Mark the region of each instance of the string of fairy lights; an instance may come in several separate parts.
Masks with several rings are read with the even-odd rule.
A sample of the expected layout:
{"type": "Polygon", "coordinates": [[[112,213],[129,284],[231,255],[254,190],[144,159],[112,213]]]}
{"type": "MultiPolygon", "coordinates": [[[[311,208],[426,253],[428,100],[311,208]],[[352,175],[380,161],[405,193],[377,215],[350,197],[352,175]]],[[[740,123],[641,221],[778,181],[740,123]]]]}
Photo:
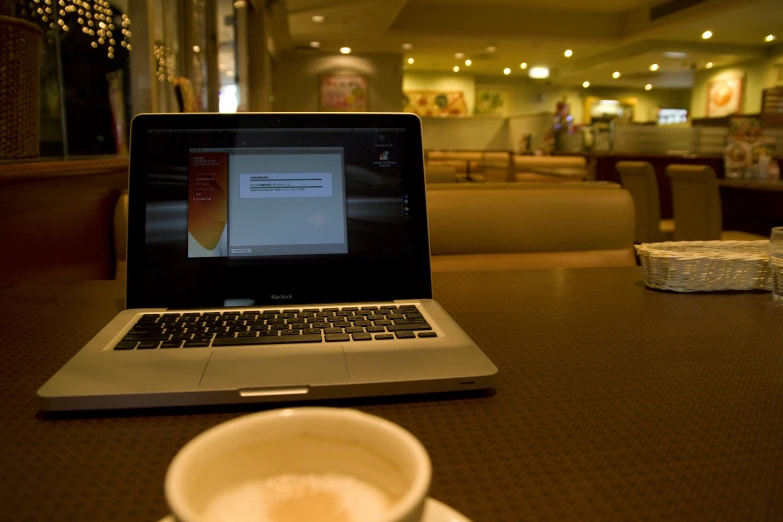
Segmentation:
{"type": "Polygon", "coordinates": [[[108,1],[100,0],[28,0],[29,14],[24,9],[22,14],[40,18],[41,22],[48,24],[50,31],[61,30],[68,33],[71,29],[67,22],[76,17],[76,22],[83,33],[93,38],[90,44],[94,49],[104,48],[109,58],[114,58],[117,43],[128,50],[132,49],[130,41],[132,34],[130,30],[131,19],[125,14],[121,14],[119,34],[115,25],[115,14],[108,1]]]}

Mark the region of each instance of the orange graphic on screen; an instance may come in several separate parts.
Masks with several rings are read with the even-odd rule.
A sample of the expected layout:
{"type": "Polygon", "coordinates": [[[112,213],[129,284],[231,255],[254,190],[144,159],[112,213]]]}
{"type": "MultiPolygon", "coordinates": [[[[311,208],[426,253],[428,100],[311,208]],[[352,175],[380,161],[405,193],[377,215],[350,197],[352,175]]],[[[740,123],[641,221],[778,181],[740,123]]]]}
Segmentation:
{"type": "Polygon", "coordinates": [[[190,157],[189,179],[188,230],[195,240],[207,250],[214,250],[218,245],[227,223],[227,153],[192,153],[190,157]]]}

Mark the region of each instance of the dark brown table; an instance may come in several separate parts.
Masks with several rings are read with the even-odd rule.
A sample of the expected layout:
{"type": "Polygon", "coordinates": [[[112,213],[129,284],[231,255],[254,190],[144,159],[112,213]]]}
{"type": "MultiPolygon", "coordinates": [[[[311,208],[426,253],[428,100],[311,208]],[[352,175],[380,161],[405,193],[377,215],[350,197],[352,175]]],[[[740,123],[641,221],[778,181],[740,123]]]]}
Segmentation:
{"type": "MultiPolygon", "coordinates": [[[[768,293],[672,294],[645,289],[640,268],[628,268],[434,274],[436,296],[501,369],[496,393],[332,402],[327,404],[355,407],[397,422],[420,438],[430,453],[435,471],[431,494],[478,522],[533,520],[783,520],[783,307],[773,305],[768,293]]],[[[167,513],[161,487],[168,462],[184,443],[207,428],[260,407],[194,409],[46,417],[37,411],[35,390],[120,309],[124,289],[119,283],[105,281],[76,284],[20,284],[0,294],[1,409],[0,436],[0,520],[156,521],[167,513]]]]}

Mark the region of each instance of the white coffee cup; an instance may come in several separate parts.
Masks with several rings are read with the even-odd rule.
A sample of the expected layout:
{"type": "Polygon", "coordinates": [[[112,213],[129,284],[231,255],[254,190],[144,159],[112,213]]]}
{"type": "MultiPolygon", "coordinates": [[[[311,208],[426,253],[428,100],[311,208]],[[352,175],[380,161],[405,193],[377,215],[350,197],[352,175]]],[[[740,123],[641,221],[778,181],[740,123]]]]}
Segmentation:
{"type": "Polygon", "coordinates": [[[347,476],[373,486],[385,494],[389,504],[382,517],[375,522],[417,522],[421,519],[431,480],[431,463],[425,448],[412,434],[392,422],[351,409],[304,407],[263,412],[240,417],[211,428],[186,444],[177,454],[169,466],[165,480],[165,497],[174,516],[180,522],[210,522],[204,515],[218,494],[249,483],[293,475],[317,477],[323,475],[347,476]]]}

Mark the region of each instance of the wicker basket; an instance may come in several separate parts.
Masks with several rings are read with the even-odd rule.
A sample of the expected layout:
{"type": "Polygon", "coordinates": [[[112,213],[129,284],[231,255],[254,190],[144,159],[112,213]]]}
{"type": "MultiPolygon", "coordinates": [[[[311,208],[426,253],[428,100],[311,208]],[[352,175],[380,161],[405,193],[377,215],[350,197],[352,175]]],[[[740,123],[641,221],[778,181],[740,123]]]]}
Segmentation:
{"type": "Polygon", "coordinates": [[[769,240],[759,241],[707,241],[650,243],[638,245],[636,249],[645,271],[645,284],[651,288],[680,292],[692,292],[734,290],[771,290],[771,275],[769,267],[769,240]]]}
{"type": "Polygon", "coordinates": [[[42,37],[42,30],[31,23],[10,17],[0,16],[0,159],[22,159],[39,157],[39,97],[40,57],[42,37]]]}

